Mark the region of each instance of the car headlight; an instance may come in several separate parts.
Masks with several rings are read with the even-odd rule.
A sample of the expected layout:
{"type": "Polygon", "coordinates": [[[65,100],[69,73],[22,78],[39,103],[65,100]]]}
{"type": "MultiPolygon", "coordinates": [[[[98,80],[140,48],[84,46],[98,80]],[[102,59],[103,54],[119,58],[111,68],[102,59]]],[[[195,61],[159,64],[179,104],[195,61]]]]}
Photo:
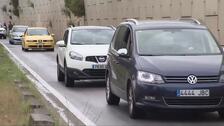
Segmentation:
{"type": "Polygon", "coordinates": [[[69,51],[69,56],[71,59],[78,60],[82,61],[83,60],[83,56],[73,51],[71,51],[70,53],[69,51]]]}
{"type": "Polygon", "coordinates": [[[140,71],[139,70],[137,77],[138,81],[144,82],[152,84],[160,84],[164,83],[164,82],[161,76],[159,75],[154,74],[146,72],[140,71]]]}
{"type": "Polygon", "coordinates": [[[220,77],[220,78],[219,82],[224,83],[224,75],[223,73],[220,77]]]}
{"type": "Polygon", "coordinates": [[[35,40],[26,40],[26,42],[35,42],[35,40]]]}

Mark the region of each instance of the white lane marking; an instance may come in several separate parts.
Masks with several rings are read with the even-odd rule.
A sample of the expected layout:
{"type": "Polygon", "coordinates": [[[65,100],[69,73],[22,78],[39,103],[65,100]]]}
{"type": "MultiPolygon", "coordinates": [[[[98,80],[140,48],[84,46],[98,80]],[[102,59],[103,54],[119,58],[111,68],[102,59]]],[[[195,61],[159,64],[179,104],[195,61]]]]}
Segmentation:
{"type": "Polygon", "coordinates": [[[69,101],[62,95],[56,90],[53,88],[43,79],[33,70],[26,64],[15,55],[4,43],[1,43],[6,49],[20,64],[28,71],[38,80],[40,84],[50,91],[66,108],[71,112],[81,121],[87,126],[96,126],[96,124],[89,119],[81,112],[75,107],[74,107],[70,101],[69,101]]]}

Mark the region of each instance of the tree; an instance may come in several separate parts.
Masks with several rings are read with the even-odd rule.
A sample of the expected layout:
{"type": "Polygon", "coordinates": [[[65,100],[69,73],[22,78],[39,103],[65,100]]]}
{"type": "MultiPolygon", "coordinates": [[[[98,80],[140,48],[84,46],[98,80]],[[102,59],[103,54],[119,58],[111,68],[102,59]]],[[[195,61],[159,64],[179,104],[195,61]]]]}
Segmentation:
{"type": "Polygon", "coordinates": [[[69,9],[73,14],[75,16],[76,16],[80,17],[85,16],[85,11],[84,0],[64,0],[65,2],[65,7],[69,9]]]}

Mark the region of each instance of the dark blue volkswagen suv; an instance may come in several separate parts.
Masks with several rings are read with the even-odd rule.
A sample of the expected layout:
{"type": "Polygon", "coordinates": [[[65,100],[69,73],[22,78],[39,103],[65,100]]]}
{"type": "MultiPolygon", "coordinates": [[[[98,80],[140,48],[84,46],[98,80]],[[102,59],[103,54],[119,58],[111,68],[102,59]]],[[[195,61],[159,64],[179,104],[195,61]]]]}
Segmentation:
{"type": "Polygon", "coordinates": [[[223,52],[221,46],[219,46],[216,40],[206,27],[200,24],[200,22],[194,19],[183,19],[172,21],[138,21],[133,19],[129,19],[119,25],[113,38],[109,51],[108,67],[106,74],[107,83],[106,90],[106,98],[109,105],[118,105],[121,98],[128,101],[129,113],[131,118],[137,118],[143,110],[147,108],[155,110],[158,109],[191,110],[214,111],[218,111],[221,118],[224,118],[224,75],[223,52]]]}

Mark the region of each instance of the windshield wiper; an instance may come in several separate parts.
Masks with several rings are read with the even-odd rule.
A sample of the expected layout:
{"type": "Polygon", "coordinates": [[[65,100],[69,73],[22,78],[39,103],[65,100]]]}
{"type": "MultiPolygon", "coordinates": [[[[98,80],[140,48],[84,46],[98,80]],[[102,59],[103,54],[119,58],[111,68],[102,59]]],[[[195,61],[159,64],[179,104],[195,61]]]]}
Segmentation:
{"type": "Polygon", "coordinates": [[[109,43],[95,43],[93,44],[100,45],[105,45],[109,43]]]}
{"type": "Polygon", "coordinates": [[[81,43],[71,43],[74,45],[84,45],[81,43]]]}
{"type": "Polygon", "coordinates": [[[161,55],[157,54],[159,55],[155,54],[140,54],[140,56],[163,56],[165,55],[161,55]]]}

